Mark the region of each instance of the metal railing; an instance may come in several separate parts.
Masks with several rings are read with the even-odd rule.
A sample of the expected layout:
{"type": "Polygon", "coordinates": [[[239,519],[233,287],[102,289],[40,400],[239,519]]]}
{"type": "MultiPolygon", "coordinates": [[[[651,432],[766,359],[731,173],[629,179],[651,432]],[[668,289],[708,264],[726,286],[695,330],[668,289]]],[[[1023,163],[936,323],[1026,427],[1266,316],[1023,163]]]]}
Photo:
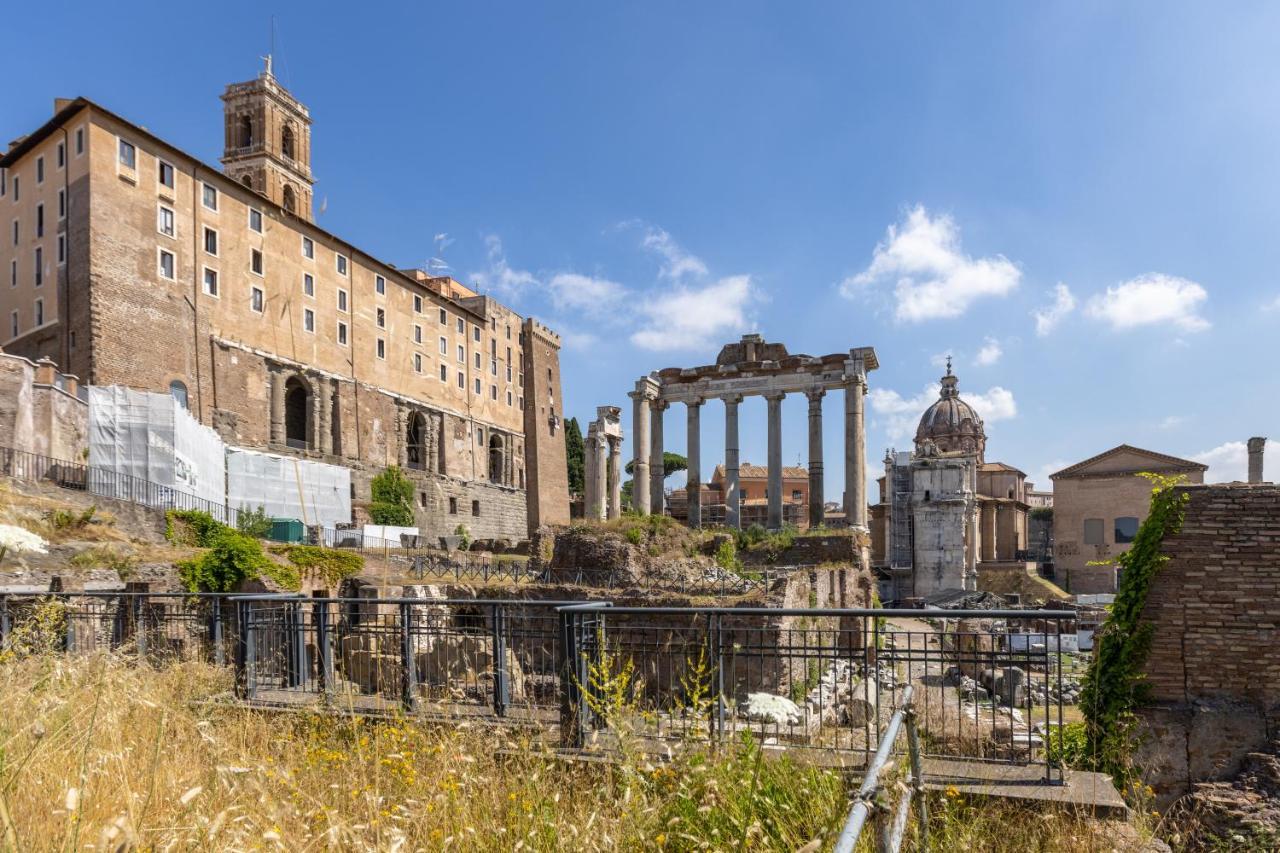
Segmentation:
{"type": "Polygon", "coordinates": [[[713,595],[720,596],[743,595],[771,590],[778,581],[787,577],[796,570],[811,568],[807,566],[774,566],[766,568],[745,570],[740,573],[717,567],[706,570],[700,577],[683,572],[677,572],[665,577],[648,575],[637,577],[633,573],[611,568],[548,568],[539,577],[540,582],[566,584],[606,589],[629,588],[652,588],[689,595],[713,595]]]}
{"type": "Polygon", "coordinates": [[[223,503],[212,501],[184,492],[179,489],[82,463],[59,459],[6,447],[0,447],[0,475],[33,482],[47,482],[60,487],[163,510],[198,510],[207,512],[217,520],[235,526],[239,511],[223,503]]]}
{"type": "Polygon", "coordinates": [[[843,756],[842,764],[869,763],[894,735],[885,725],[910,702],[927,756],[1043,767],[1044,782],[1061,782],[1061,769],[1048,759],[1047,741],[1061,730],[1064,658],[1054,636],[1074,632],[1072,611],[948,611],[941,622],[936,612],[914,610],[697,607],[616,607],[606,601],[542,601],[521,599],[307,598],[293,594],[201,595],[124,592],[0,597],[0,647],[9,648],[21,639],[42,603],[55,599],[60,614],[50,623],[68,652],[120,647],[157,660],[190,657],[235,665],[237,697],[261,705],[317,704],[364,713],[411,713],[526,721],[557,730],[563,748],[597,749],[628,735],[659,749],[663,743],[691,738],[723,742],[749,732],[764,742],[843,756]]]}

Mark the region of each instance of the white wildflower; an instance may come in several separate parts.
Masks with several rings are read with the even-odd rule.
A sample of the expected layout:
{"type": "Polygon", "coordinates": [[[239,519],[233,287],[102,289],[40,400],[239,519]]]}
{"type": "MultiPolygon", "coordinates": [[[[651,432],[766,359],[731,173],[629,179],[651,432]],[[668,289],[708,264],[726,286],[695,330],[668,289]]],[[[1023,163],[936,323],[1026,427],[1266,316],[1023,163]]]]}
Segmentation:
{"type": "Polygon", "coordinates": [[[0,524],[0,556],[5,552],[21,553],[26,552],[42,554],[47,554],[47,543],[42,537],[23,528],[14,525],[0,524]]]}

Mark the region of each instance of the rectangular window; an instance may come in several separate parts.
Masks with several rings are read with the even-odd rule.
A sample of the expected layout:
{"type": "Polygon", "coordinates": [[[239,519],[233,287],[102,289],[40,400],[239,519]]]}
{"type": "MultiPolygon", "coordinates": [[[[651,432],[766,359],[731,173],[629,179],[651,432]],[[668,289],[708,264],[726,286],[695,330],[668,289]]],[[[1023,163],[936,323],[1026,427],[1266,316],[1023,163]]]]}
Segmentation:
{"type": "Polygon", "coordinates": [[[509,389],[506,393],[506,404],[509,408],[513,405],[513,394],[509,389]]]}
{"type": "Polygon", "coordinates": [[[19,333],[19,318],[18,311],[14,310],[11,314],[11,337],[17,337],[19,333]]]}
{"type": "Polygon", "coordinates": [[[476,378],[474,381],[474,392],[477,396],[482,394],[482,384],[480,379],[476,378]]]}
{"type": "Polygon", "coordinates": [[[59,265],[64,265],[66,262],[66,235],[61,233],[57,237],[57,261],[59,265]]]}
{"type": "Polygon", "coordinates": [[[218,297],[219,293],[218,271],[205,267],[203,273],[203,285],[204,293],[209,296],[218,297]]]}
{"type": "Polygon", "coordinates": [[[414,357],[414,369],[416,373],[422,373],[422,358],[421,354],[415,352],[414,357]]]}
{"type": "Polygon", "coordinates": [[[344,346],[348,345],[348,328],[346,323],[342,321],[338,321],[337,328],[337,341],[339,345],[344,346]]]}
{"type": "Polygon", "coordinates": [[[1128,544],[1133,542],[1136,536],[1139,525],[1139,521],[1137,517],[1117,517],[1114,521],[1114,540],[1116,544],[1128,544]]]}
{"type": "Polygon", "coordinates": [[[65,145],[63,142],[59,142],[56,147],[56,162],[59,169],[63,168],[65,165],[65,145]]]}
{"type": "Polygon", "coordinates": [[[16,287],[18,278],[17,267],[17,260],[11,260],[11,287],[16,287]]]}
{"type": "Polygon", "coordinates": [[[314,243],[310,238],[303,236],[301,239],[301,243],[302,255],[307,258],[312,259],[314,258],[314,243]]]}
{"type": "Polygon", "coordinates": [[[449,497],[449,510],[450,514],[456,515],[458,512],[458,499],[455,497],[449,497]]]}
{"type": "Polygon", "coordinates": [[[522,395],[517,398],[518,407],[522,410],[524,409],[524,399],[522,395]]]}
{"type": "Polygon", "coordinates": [[[1087,545],[1097,545],[1104,544],[1104,524],[1103,519],[1097,518],[1085,518],[1083,526],[1083,542],[1087,545]]]}
{"type": "Polygon", "coordinates": [[[465,350],[463,345],[459,344],[457,347],[457,360],[465,364],[465,350]]]}
{"type": "Polygon", "coordinates": [[[381,275],[375,275],[375,291],[381,295],[385,295],[385,278],[381,275]]]}
{"type": "Polygon", "coordinates": [[[314,333],[315,329],[315,315],[314,310],[308,308],[303,310],[303,319],[304,331],[310,333],[314,333]]]}
{"type": "Polygon", "coordinates": [[[36,237],[41,239],[44,235],[44,206],[42,202],[36,205],[36,237]]]}
{"type": "Polygon", "coordinates": [[[337,273],[344,276],[348,275],[348,257],[337,253],[335,264],[337,273]]]}
{"type": "Polygon", "coordinates": [[[18,219],[14,219],[12,223],[12,242],[14,246],[17,246],[19,242],[19,232],[20,228],[18,219]]]}
{"type": "Polygon", "coordinates": [[[414,313],[421,314],[423,305],[422,296],[414,294],[413,299],[414,313]]]}
{"type": "Polygon", "coordinates": [[[481,354],[478,352],[474,352],[474,366],[477,371],[481,370],[481,354]]]}
{"type": "Polygon", "coordinates": [[[441,308],[439,311],[439,321],[441,325],[447,326],[448,322],[448,315],[445,309],[441,308]]]}
{"type": "MultiPolygon", "coordinates": [[[[506,338],[509,342],[511,339],[511,327],[508,323],[506,326],[506,338]]],[[[508,359],[510,358],[509,354],[510,350],[508,347],[508,359]]]]}
{"type": "Polygon", "coordinates": [[[496,385],[491,385],[491,400],[496,401],[498,400],[498,390],[496,385]]]}
{"type": "Polygon", "coordinates": [[[121,138],[118,143],[118,161],[120,165],[130,170],[136,170],[136,149],[134,145],[121,138]]]}
{"type": "Polygon", "coordinates": [[[208,227],[204,227],[204,252],[215,257],[218,255],[218,235],[217,231],[208,227]]]}
{"type": "Polygon", "coordinates": [[[422,329],[421,325],[415,324],[414,327],[414,339],[415,343],[420,344],[422,343],[423,339],[422,329]]]}
{"type": "Polygon", "coordinates": [[[251,310],[261,314],[264,310],[265,295],[263,290],[256,286],[251,286],[251,310]]]}
{"type": "Polygon", "coordinates": [[[36,247],[34,252],[35,274],[35,286],[40,287],[43,283],[43,251],[42,247],[36,247]]]}
{"type": "Polygon", "coordinates": [[[479,343],[481,340],[481,331],[479,326],[473,326],[473,338],[476,343],[479,343]]]}
{"type": "Polygon", "coordinates": [[[174,189],[175,185],[175,171],[172,165],[162,160],[158,161],[158,181],[161,185],[170,189],[174,189]]]}
{"type": "Polygon", "coordinates": [[[480,506],[480,500],[472,500],[472,517],[478,517],[481,515],[480,506]]]}
{"type": "Polygon", "coordinates": [[[20,183],[19,176],[15,175],[13,179],[13,200],[16,204],[20,199],[20,183]]]}
{"type": "Polygon", "coordinates": [[[498,375],[498,363],[496,359],[491,359],[491,375],[496,376],[498,375]]]}
{"type": "Polygon", "coordinates": [[[385,340],[379,337],[376,342],[376,354],[378,359],[385,359],[385,340]]]}
{"type": "Polygon", "coordinates": [[[310,297],[314,297],[314,279],[312,275],[304,273],[303,276],[303,285],[304,295],[310,297]]]}
{"type": "Polygon", "coordinates": [[[262,233],[263,229],[263,220],[261,211],[250,207],[248,212],[249,222],[249,229],[257,233],[262,233]]]}
{"type": "Polygon", "coordinates": [[[44,182],[44,156],[39,156],[36,160],[36,180],[38,186],[44,182]]]}
{"type": "Polygon", "coordinates": [[[511,384],[512,378],[512,368],[509,362],[506,366],[506,382],[511,384]]]}
{"type": "Polygon", "coordinates": [[[445,337],[439,337],[439,351],[441,355],[448,355],[448,345],[447,341],[445,337]]]}
{"type": "Polygon", "coordinates": [[[348,292],[343,289],[338,289],[337,294],[337,302],[338,310],[344,312],[348,312],[348,292]]]}
{"type": "Polygon", "coordinates": [[[6,194],[7,186],[7,170],[3,168],[0,168],[0,197],[2,197],[6,194]]]}
{"type": "Polygon", "coordinates": [[[156,211],[156,231],[158,231],[166,237],[174,237],[178,232],[174,225],[173,210],[161,205],[156,211]]]}
{"type": "Polygon", "coordinates": [[[260,276],[264,274],[264,268],[263,253],[257,249],[251,249],[251,271],[260,276]]]}
{"type": "Polygon", "coordinates": [[[84,153],[84,144],[85,136],[83,127],[77,129],[75,135],[75,145],[76,155],[79,156],[84,153]]]}
{"type": "Polygon", "coordinates": [[[442,364],[440,367],[440,381],[447,382],[448,378],[448,370],[447,366],[442,364]]]}
{"type": "Polygon", "coordinates": [[[465,323],[462,317],[458,317],[456,323],[456,329],[457,333],[461,334],[465,334],[465,323]]]}
{"type": "Polygon", "coordinates": [[[158,267],[160,276],[166,279],[173,280],[175,277],[175,257],[173,253],[164,250],[160,250],[158,267]]]}
{"type": "Polygon", "coordinates": [[[460,369],[457,374],[457,386],[465,391],[465,375],[460,369]]]}
{"type": "Polygon", "coordinates": [[[379,328],[385,328],[386,325],[385,320],[385,310],[379,307],[376,311],[376,323],[379,328]]]}
{"type": "Polygon", "coordinates": [[[202,203],[205,208],[216,212],[218,209],[218,192],[216,188],[206,183],[202,188],[202,203]]]}
{"type": "Polygon", "coordinates": [[[58,217],[60,221],[66,218],[66,189],[58,189],[58,217]]]}
{"type": "Polygon", "coordinates": [[[43,299],[36,299],[34,305],[34,325],[38,328],[44,324],[43,299]]]}

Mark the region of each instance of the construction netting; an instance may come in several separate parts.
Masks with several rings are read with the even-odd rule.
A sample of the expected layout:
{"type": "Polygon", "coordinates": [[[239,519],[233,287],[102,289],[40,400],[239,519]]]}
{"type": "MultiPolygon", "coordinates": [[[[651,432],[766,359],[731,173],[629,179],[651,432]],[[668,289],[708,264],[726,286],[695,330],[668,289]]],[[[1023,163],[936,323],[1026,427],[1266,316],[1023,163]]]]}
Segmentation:
{"type": "Polygon", "coordinates": [[[350,470],[344,467],[230,446],[226,451],[226,497],[228,505],[235,509],[256,509],[261,505],[269,517],[298,519],[309,525],[319,524],[328,527],[351,521],[351,487],[350,470]]]}

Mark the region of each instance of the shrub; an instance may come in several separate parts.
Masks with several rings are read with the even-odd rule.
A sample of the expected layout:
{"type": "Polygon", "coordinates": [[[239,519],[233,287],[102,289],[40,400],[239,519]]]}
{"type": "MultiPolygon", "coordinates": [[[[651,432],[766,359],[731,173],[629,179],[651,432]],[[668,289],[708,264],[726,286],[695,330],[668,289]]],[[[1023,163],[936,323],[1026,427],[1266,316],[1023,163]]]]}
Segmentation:
{"type": "Polygon", "coordinates": [[[461,538],[460,550],[465,551],[470,550],[472,540],[470,532],[468,528],[465,524],[458,524],[454,531],[455,535],[461,538]]]}
{"type": "Polygon", "coordinates": [[[345,579],[359,574],[364,569],[364,558],[355,552],[307,545],[280,545],[271,547],[271,553],[283,556],[304,576],[321,581],[328,586],[335,586],[345,579]]]}
{"type": "Polygon", "coordinates": [[[222,531],[214,535],[210,550],[196,557],[177,563],[179,577],[191,592],[231,592],[237,590],[244,581],[257,579],[265,575],[283,585],[295,589],[301,584],[294,567],[291,578],[285,567],[281,567],[266,556],[259,542],[222,525],[222,531]]]}
{"type": "Polygon", "coordinates": [[[79,552],[72,556],[69,561],[71,565],[84,569],[104,569],[114,571],[122,581],[128,580],[134,573],[138,561],[137,557],[106,546],[100,546],[79,552]]]}
{"type": "Polygon", "coordinates": [[[224,532],[232,530],[228,526],[214,519],[208,512],[197,510],[167,510],[166,515],[166,526],[165,537],[172,543],[189,547],[212,547],[216,539],[224,532]]]}
{"type": "Polygon", "coordinates": [[[720,545],[717,550],[715,556],[715,561],[720,567],[729,571],[736,571],[741,568],[741,563],[737,555],[734,540],[731,538],[726,538],[720,545]]]}
{"type": "Polygon", "coordinates": [[[83,528],[93,521],[96,511],[96,505],[92,505],[82,513],[78,513],[68,510],[52,510],[47,516],[50,525],[57,531],[78,530],[83,528]]]}
{"type": "Polygon", "coordinates": [[[242,533],[253,538],[261,539],[269,537],[272,527],[272,522],[265,512],[265,506],[259,505],[255,510],[242,505],[237,515],[237,529],[242,533]]]}
{"type": "Polygon", "coordinates": [[[637,545],[641,543],[645,536],[644,528],[640,526],[633,526],[627,528],[624,534],[626,541],[633,545],[637,545]]]}
{"type": "Polygon", "coordinates": [[[371,480],[371,498],[370,515],[374,524],[396,526],[409,526],[413,524],[413,515],[410,503],[413,495],[413,484],[404,475],[399,467],[392,465],[371,480]]]}

